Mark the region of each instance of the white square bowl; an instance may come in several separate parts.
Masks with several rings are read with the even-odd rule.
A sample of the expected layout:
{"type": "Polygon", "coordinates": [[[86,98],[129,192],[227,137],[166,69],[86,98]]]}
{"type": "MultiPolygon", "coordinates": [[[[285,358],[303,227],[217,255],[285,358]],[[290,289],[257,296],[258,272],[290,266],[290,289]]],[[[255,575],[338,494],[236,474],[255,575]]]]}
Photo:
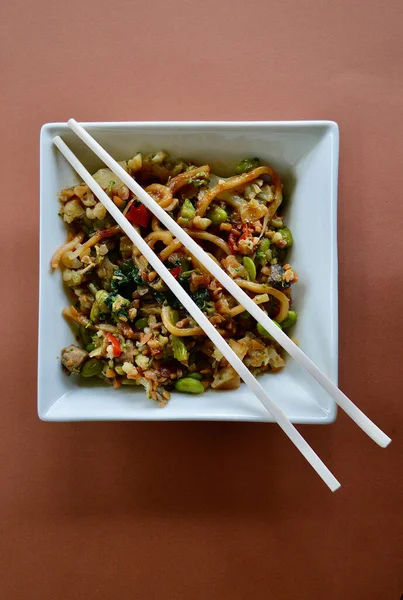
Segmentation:
{"type": "MultiPolygon", "coordinates": [[[[257,155],[263,163],[273,166],[280,174],[289,200],[285,219],[293,233],[294,241],[289,260],[299,273],[300,281],[293,289],[293,306],[300,315],[293,332],[305,353],[337,384],[338,365],[337,264],[337,186],[339,138],[337,124],[329,121],[303,121],[299,122],[168,122],[88,123],[83,126],[118,160],[128,159],[138,151],[147,152],[164,148],[175,157],[182,156],[201,164],[209,163],[217,174],[227,176],[240,158],[257,155]]],[[[60,364],[60,350],[74,341],[71,329],[60,313],[68,302],[59,272],[51,273],[50,262],[53,251],[65,241],[66,230],[58,215],[57,193],[63,188],[79,181],[74,171],[52,144],[54,135],[60,135],[92,173],[102,165],[63,122],[43,125],[40,140],[40,271],[39,344],[38,369],[38,415],[45,421],[116,420],[209,420],[272,421],[269,414],[244,384],[236,391],[227,392],[210,390],[199,396],[174,393],[167,407],[161,409],[152,401],[146,398],[143,390],[130,387],[116,390],[106,386],[63,375],[60,364]]],[[[264,375],[259,379],[273,399],[294,423],[322,424],[332,422],[336,415],[336,405],[323,389],[292,359],[288,359],[285,369],[278,373],[264,375]]]]}

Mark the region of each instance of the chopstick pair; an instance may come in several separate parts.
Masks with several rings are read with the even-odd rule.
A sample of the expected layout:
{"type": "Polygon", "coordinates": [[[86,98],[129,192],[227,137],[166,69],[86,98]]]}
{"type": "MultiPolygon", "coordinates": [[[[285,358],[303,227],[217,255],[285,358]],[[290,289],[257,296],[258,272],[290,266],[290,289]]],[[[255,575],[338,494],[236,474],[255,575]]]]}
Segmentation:
{"type": "MultiPolygon", "coordinates": [[[[271,320],[252,300],[154,200],[145,191],[75,120],[71,119],[67,124],[127,186],[143,203],[211,273],[238,301],[276,340],[294,358],[307,369],[335,400],[366,433],[380,445],[385,447],[392,441],[342,393],[326,376],[271,320]]],[[[327,468],[300,435],[284,414],[270,398],[249,371],[190,298],[131,225],[61,139],[57,137],[54,142],[74,168],[161,277],[165,281],[213,342],[267,409],[316,471],[333,491],[340,485],[327,468]]]]}

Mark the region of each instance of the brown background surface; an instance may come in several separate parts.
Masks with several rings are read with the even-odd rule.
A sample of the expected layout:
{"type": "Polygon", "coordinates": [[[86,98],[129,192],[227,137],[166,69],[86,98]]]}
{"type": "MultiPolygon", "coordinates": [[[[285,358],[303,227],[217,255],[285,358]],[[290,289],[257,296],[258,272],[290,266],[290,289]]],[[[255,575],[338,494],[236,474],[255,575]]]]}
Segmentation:
{"type": "Polygon", "coordinates": [[[2,327],[0,348],[2,369],[0,435],[0,598],[6,600],[125,599],[295,599],[398,600],[403,592],[402,386],[403,146],[403,6],[400,0],[280,1],[244,1],[108,2],[104,0],[58,2],[14,0],[0,4],[1,219],[2,223],[1,282],[2,327]],[[335,119],[341,127],[339,214],[340,300],[340,384],[395,440],[390,448],[382,452],[342,414],[332,427],[302,427],[303,433],[344,484],[333,496],[276,427],[256,424],[182,423],[159,424],[125,423],[45,424],[36,417],[36,373],[38,249],[38,135],[42,123],[74,117],[84,120],[232,119],[335,119]]]}

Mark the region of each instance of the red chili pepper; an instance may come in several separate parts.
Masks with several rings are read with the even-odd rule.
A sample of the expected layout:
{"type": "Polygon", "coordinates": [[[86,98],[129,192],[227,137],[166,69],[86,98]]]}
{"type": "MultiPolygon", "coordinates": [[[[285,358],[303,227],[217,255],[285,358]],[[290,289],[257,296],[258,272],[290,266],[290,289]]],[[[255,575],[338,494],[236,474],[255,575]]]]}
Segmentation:
{"type": "Polygon", "coordinates": [[[248,225],[245,225],[244,232],[239,239],[239,240],[243,240],[247,238],[249,235],[249,230],[248,225]]]}
{"type": "Polygon", "coordinates": [[[151,216],[150,211],[143,205],[141,204],[137,206],[132,205],[126,215],[127,219],[134,225],[139,225],[143,227],[147,227],[149,223],[151,216]]]}
{"type": "Polygon", "coordinates": [[[230,232],[228,236],[228,245],[233,255],[234,253],[235,255],[237,248],[236,249],[237,236],[232,232],[230,232]]]}
{"type": "Polygon", "coordinates": [[[182,272],[182,268],[181,266],[177,266],[177,267],[170,269],[169,270],[169,271],[174,278],[177,279],[181,273],[182,272]]]}
{"type": "Polygon", "coordinates": [[[110,343],[112,346],[112,352],[114,357],[118,357],[121,353],[122,351],[120,342],[115,336],[110,333],[107,333],[107,338],[110,343]]]}

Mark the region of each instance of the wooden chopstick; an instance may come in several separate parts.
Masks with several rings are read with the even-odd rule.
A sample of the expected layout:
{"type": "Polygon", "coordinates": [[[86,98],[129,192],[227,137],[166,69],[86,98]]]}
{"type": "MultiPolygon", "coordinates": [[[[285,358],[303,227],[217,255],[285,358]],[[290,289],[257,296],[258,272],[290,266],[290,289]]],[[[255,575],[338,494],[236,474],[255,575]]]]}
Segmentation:
{"type": "Polygon", "coordinates": [[[68,125],[78,136],[123,182],[137,197],[171,232],[209,271],[227,290],[272,336],[292,357],[308,371],[360,428],[380,446],[385,448],[392,440],[356,406],[285,333],[273,323],[271,319],[253,301],[180,226],[176,221],[157,204],[151,197],[106,151],[84,128],[73,119],[69,119],[68,125]]]}
{"type": "Polygon", "coordinates": [[[108,211],[117,223],[176,296],[182,304],[251,390],[322,479],[332,491],[336,491],[341,485],[338,481],[281,410],[274,402],[252,374],[189,296],[182,287],[119,209],[59,136],[52,140],[74,169],[108,211]]]}

